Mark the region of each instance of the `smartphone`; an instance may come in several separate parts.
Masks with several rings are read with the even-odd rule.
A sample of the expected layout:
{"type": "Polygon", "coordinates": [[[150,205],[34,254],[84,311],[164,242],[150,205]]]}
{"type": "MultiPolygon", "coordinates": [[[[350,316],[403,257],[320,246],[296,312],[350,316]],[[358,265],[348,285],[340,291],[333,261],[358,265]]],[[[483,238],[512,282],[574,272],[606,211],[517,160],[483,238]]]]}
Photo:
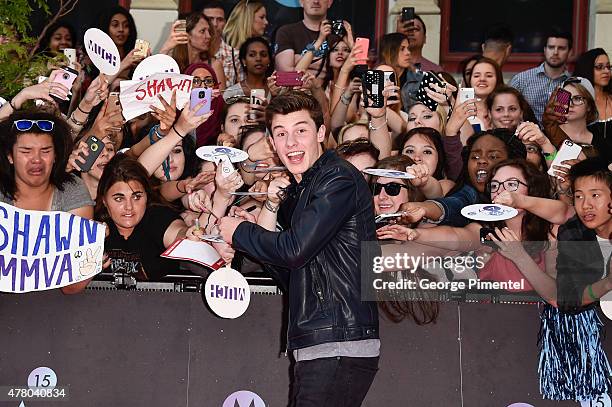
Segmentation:
{"type": "MultiPolygon", "coordinates": [[[[384,82],[385,86],[387,86],[392,85],[390,86],[396,85],[395,74],[394,72],[389,71],[385,71],[384,74],[384,82]]],[[[394,101],[398,100],[398,96],[396,92],[392,92],[388,97],[388,101],[394,101]]]]}
{"type": "Polygon", "coordinates": [[[69,61],[70,67],[73,68],[74,68],[74,63],[76,62],[77,58],[76,49],[72,48],[65,48],[63,51],[64,55],[66,56],[69,61]]]}
{"type": "Polygon", "coordinates": [[[276,83],[278,86],[295,87],[299,87],[303,85],[302,78],[302,73],[295,71],[291,71],[289,72],[277,72],[277,76],[276,83]]]}
{"type": "MultiPolygon", "coordinates": [[[[70,91],[71,88],[78,75],[77,71],[69,67],[62,68],[62,72],[55,76],[53,82],[63,84],[70,91]]],[[[51,95],[57,97],[57,96],[58,95],[51,95]]]]}
{"type": "Polygon", "coordinates": [[[83,160],[76,162],[82,172],[88,172],[93,166],[95,162],[100,155],[103,151],[105,144],[95,136],[91,134],[86,141],[85,141],[88,147],[89,153],[86,157],[81,153],[79,155],[83,160]]]}
{"type": "Polygon", "coordinates": [[[236,171],[230,160],[229,156],[225,155],[221,155],[223,156],[220,156],[220,161],[218,165],[222,165],[222,173],[224,177],[227,177],[236,171]]]}
{"type": "Polygon", "coordinates": [[[557,106],[555,106],[554,111],[561,114],[566,115],[568,114],[570,101],[572,96],[570,92],[562,88],[558,88],[556,95],[556,100],[557,106]],[[563,106],[568,106],[567,108],[563,106]]]}
{"type": "Polygon", "coordinates": [[[379,70],[368,70],[365,75],[363,81],[363,89],[364,107],[371,107],[380,108],[384,106],[384,99],[383,95],[384,83],[384,72],[379,70]]]}
{"type": "Polygon", "coordinates": [[[475,95],[474,88],[460,88],[458,92],[457,98],[458,100],[458,104],[464,103],[467,100],[476,98],[475,97],[475,95]]]}
{"type": "Polygon", "coordinates": [[[108,98],[107,116],[110,113],[121,109],[119,97],[119,92],[110,92],[108,98]]]}
{"type": "Polygon", "coordinates": [[[206,88],[196,88],[191,91],[190,98],[190,108],[192,109],[201,102],[204,101],[204,105],[196,112],[197,117],[210,112],[211,108],[212,89],[206,88]]]}
{"type": "Polygon", "coordinates": [[[403,7],[401,11],[401,21],[406,22],[412,20],[414,20],[415,16],[415,8],[413,7],[403,7]]]}
{"type": "Polygon", "coordinates": [[[176,26],[175,31],[176,32],[186,32],[186,20],[182,19],[178,20],[179,24],[176,26]]]}
{"type": "Polygon", "coordinates": [[[496,237],[495,238],[499,239],[499,238],[496,234],[494,228],[482,227],[480,230],[480,240],[481,244],[488,246],[494,249],[498,249],[498,248],[497,244],[488,237],[489,233],[496,237]]]}
{"type": "Polygon", "coordinates": [[[356,58],[358,64],[367,64],[369,48],[369,42],[370,42],[369,38],[357,37],[355,41],[355,46],[361,46],[361,51],[355,54],[355,60],[356,58]]]}
{"type": "Polygon", "coordinates": [[[264,100],[265,100],[265,90],[263,89],[252,89],[250,93],[250,103],[253,105],[262,105],[264,100]]]}
{"type": "Polygon", "coordinates": [[[147,57],[150,46],[150,44],[148,41],[140,39],[136,39],[135,46],[134,56],[141,57],[143,58],[147,57]]]}
{"type": "Polygon", "coordinates": [[[548,170],[548,174],[555,177],[553,166],[559,166],[563,161],[577,159],[582,149],[581,146],[566,138],[561,146],[554,159],[551,166],[548,170]]]}

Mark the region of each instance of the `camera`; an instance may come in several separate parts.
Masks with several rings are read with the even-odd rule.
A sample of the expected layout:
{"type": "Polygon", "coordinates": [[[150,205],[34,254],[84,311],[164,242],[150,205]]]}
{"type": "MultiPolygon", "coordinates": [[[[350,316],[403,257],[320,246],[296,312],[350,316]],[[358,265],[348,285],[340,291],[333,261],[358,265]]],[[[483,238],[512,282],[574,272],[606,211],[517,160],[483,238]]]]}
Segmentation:
{"type": "Polygon", "coordinates": [[[204,99],[206,95],[206,92],[204,91],[199,91],[198,97],[202,99],[204,99]]]}
{"type": "Polygon", "coordinates": [[[62,77],[64,80],[68,80],[70,77],[71,76],[67,73],[63,73],[62,76],[62,77]]]}
{"type": "Polygon", "coordinates": [[[332,33],[340,37],[344,37],[347,33],[343,23],[343,20],[333,20],[331,24],[332,24],[332,33]]]}

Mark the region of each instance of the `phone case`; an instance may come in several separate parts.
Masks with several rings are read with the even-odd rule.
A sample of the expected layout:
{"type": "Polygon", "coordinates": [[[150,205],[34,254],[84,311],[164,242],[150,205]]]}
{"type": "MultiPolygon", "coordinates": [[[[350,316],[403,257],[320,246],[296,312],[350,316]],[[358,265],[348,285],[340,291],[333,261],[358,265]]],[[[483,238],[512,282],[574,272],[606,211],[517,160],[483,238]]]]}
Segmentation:
{"type": "Polygon", "coordinates": [[[67,48],[63,50],[64,55],[68,58],[70,64],[74,64],[75,63],[77,58],[76,49],[72,48],[67,48]]]}
{"type": "MultiPolygon", "coordinates": [[[[396,85],[395,76],[394,72],[385,71],[384,74],[384,80],[385,86],[392,85],[396,85]]],[[[398,96],[396,91],[388,96],[388,101],[393,101],[398,100],[398,96]]]]}
{"type": "Polygon", "coordinates": [[[435,73],[428,71],[424,73],[424,75],[419,85],[418,90],[416,94],[416,99],[427,107],[432,111],[434,111],[437,109],[438,103],[433,99],[429,97],[426,91],[431,83],[435,83],[441,86],[443,83],[441,79],[437,77],[435,73]]]}
{"type": "Polygon", "coordinates": [[[276,83],[279,86],[285,86],[289,87],[302,86],[303,82],[302,81],[302,73],[294,71],[289,72],[277,72],[277,76],[276,83]]]}
{"type": "Polygon", "coordinates": [[[265,98],[265,90],[263,89],[252,89],[250,93],[250,103],[254,105],[262,105],[265,98]]]}
{"type": "Polygon", "coordinates": [[[64,85],[70,90],[71,89],[74,82],[78,75],[78,73],[74,70],[68,67],[64,67],[66,68],[62,68],[62,73],[58,74],[54,79],[54,82],[63,84],[64,85]]]}
{"type": "Polygon", "coordinates": [[[358,62],[360,62],[364,64],[368,61],[369,43],[370,42],[369,38],[357,37],[355,41],[355,46],[360,45],[361,45],[361,50],[360,52],[355,54],[355,58],[358,62]]]}
{"type": "Polygon", "coordinates": [[[559,166],[563,161],[577,159],[582,149],[581,146],[571,141],[566,139],[561,146],[550,167],[548,171],[548,175],[555,176],[554,171],[554,166],[559,166]]]}
{"type": "Polygon", "coordinates": [[[414,7],[404,7],[401,12],[402,20],[402,21],[406,21],[413,20],[415,17],[415,11],[414,7]]]}
{"type": "Polygon", "coordinates": [[[134,55],[136,56],[143,57],[143,58],[147,56],[150,45],[148,41],[139,39],[137,39],[135,45],[135,50],[134,55]]]}
{"type": "Polygon", "coordinates": [[[364,103],[365,107],[374,107],[379,108],[384,106],[384,99],[383,95],[384,83],[384,72],[379,70],[368,70],[364,77],[363,89],[364,97],[364,103]]]}
{"type": "Polygon", "coordinates": [[[190,96],[190,108],[192,109],[202,101],[205,102],[204,106],[199,109],[196,113],[196,115],[200,116],[209,112],[211,108],[212,90],[205,88],[198,88],[192,90],[190,96]]]}
{"type": "Polygon", "coordinates": [[[178,20],[180,24],[175,28],[175,32],[186,32],[186,20],[178,20]]]}
{"type": "Polygon", "coordinates": [[[219,163],[222,167],[222,173],[224,177],[227,177],[236,171],[234,167],[231,162],[230,158],[228,156],[224,155],[220,157],[220,161],[219,163]]]}
{"type": "Polygon", "coordinates": [[[557,106],[555,106],[554,111],[565,115],[569,112],[569,107],[571,96],[572,96],[570,92],[561,88],[557,90],[556,99],[557,106]],[[568,105],[568,108],[565,108],[564,105],[568,105]]]}
{"type": "Polygon", "coordinates": [[[86,143],[89,149],[89,155],[85,158],[81,152],[79,156],[84,160],[77,162],[82,172],[86,172],[90,170],[99,156],[102,152],[105,146],[104,143],[95,136],[91,135],[87,140],[86,143]]]}

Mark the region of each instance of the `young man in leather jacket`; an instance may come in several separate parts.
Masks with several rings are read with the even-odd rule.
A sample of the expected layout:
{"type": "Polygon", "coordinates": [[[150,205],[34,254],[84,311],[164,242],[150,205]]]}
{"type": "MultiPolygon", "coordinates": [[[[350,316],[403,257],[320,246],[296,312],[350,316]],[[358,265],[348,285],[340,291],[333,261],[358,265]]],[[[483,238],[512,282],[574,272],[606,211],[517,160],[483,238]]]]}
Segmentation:
{"type": "Polygon", "coordinates": [[[335,151],[323,151],[322,143],[326,134],[321,107],[312,96],[296,91],[275,97],[266,108],[266,122],[274,149],[290,174],[290,180],[276,179],[269,186],[268,197],[256,224],[243,219],[226,217],[220,220],[219,226],[222,237],[235,248],[260,261],[275,278],[289,297],[288,348],[296,359],[290,406],[360,406],[378,370],[379,338],[377,307],[375,303],[361,301],[361,262],[377,254],[378,247],[362,246],[363,241],[376,242],[373,201],[369,188],[362,174],[348,162],[338,157],[335,151]],[[276,231],[277,221],[283,231],[276,231]],[[282,190],[283,201],[277,197],[282,190]]]}

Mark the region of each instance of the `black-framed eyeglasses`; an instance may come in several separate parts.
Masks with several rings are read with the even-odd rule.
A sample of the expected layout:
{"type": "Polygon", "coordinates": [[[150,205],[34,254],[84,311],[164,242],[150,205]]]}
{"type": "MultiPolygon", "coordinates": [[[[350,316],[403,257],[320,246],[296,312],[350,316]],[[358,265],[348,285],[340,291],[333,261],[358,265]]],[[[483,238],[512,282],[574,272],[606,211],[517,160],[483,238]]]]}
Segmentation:
{"type": "Polygon", "coordinates": [[[17,130],[23,132],[30,131],[35,124],[41,131],[47,132],[51,132],[54,127],[54,122],[49,120],[37,120],[22,119],[14,121],[14,125],[17,130]]]}
{"type": "Polygon", "coordinates": [[[213,77],[212,76],[208,76],[204,78],[199,78],[201,77],[194,76],[193,80],[193,84],[197,86],[201,86],[202,84],[207,87],[213,87],[217,84],[213,77]]]}
{"type": "Polygon", "coordinates": [[[408,189],[408,185],[393,182],[385,184],[377,183],[373,183],[372,186],[373,195],[376,196],[380,194],[383,188],[388,196],[398,196],[402,188],[408,189]]]}
{"type": "Polygon", "coordinates": [[[338,152],[343,153],[351,149],[356,146],[361,145],[366,145],[371,144],[371,141],[367,139],[363,138],[359,138],[357,139],[344,142],[337,147],[336,150],[338,152]]]}
{"type": "Polygon", "coordinates": [[[528,184],[516,179],[510,179],[503,181],[491,181],[488,186],[489,193],[494,193],[498,191],[502,185],[505,191],[511,192],[518,191],[519,185],[523,185],[528,187],[528,184]]]}

